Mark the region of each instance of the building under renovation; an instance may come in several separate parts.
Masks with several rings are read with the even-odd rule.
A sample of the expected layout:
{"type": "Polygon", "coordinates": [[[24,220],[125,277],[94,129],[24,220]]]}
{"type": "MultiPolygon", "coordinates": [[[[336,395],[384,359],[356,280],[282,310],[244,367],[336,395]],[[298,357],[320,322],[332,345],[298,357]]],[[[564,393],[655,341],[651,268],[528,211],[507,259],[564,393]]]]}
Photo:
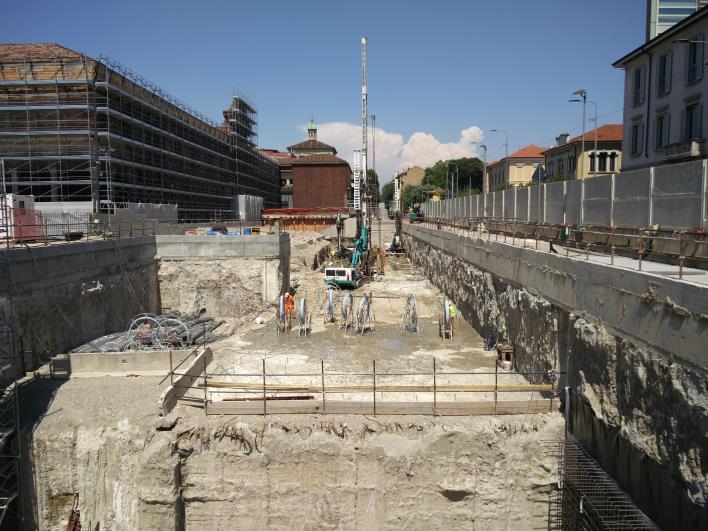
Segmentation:
{"type": "Polygon", "coordinates": [[[114,206],[129,203],[157,203],[178,205],[180,220],[226,219],[235,217],[238,195],[262,196],[266,207],[279,207],[279,176],[277,163],[257,151],[256,109],[241,97],[235,97],[224,114],[225,124],[218,125],[107,57],[94,59],[55,44],[0,45],[0,156],[4,161],[7,192],[34,196],[36,203],[90,201],[94,212],[104,212],[114,206]]]}

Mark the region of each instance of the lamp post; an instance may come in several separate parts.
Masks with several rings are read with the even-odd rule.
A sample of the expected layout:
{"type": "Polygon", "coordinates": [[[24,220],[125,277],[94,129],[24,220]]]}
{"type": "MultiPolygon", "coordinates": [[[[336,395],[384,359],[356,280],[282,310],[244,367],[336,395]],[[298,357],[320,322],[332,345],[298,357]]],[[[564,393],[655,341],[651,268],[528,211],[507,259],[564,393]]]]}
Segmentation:
{"type": "Polygon", "coordinates": [[[587,103],[592,103],[594,107],[594,116],[593,120],[595,125],[594,134],[594,150],[595,162],[593,172],[594,176],[596,176],[598,163],[597,146],[598,112],[598,107],[596,102],[592,100],[571,99],[569,102],[582,102],[587,101],[587,103]]]}
{"type": "MultiPolygon", "coordinates": [[[[488,192],[487,178],[486,174],[487,162],[487,145],[476,142],[471,142],[471,144],[476,145],[483,149],[484,153],[483,158],[483,184],[482,188],[483,188],[482,192],[484,193],[488,192]]],[[[471,175],[470,177],[470,189],[471,187],[471,175]]]]}
{"type": "Polygon", "coordinates": [[[572,94],[581,98],[576,101],[581,101],[583,105],[582,118],[582,125],[581,148],[581,168],[580,177],[584,179],[584,156],[585,138],[586,116],[586,109],[587,91],[584,89],[578,89],[572,94]]]}
{"type": "Polygon", "coordinates": [[[505,179],[508,184],[508,147],[509,149],[508,133],[506,130],[496,129],[491,129],[490,132],[497,132],[504,133],[505,137],[505,162],[504,167],[505,179]]]}
{"type": "Polygon", "coordinates": [[[449,180],[450,186],[450,198],[452,198],[459,193],[459,168],[457,164],[453,162],[447,162],[446,165],[447,167],[446,184],[449,180]],[[455,166],[455,172],[451,177],[450,170],[450,166],[455,166]]]}

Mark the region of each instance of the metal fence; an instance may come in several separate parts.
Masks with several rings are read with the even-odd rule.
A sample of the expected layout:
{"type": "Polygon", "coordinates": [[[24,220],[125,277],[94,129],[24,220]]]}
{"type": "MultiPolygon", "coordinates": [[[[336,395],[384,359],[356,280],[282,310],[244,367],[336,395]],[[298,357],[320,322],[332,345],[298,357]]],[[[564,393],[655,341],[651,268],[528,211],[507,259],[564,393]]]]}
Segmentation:
{"type": "Polygon", "coordinates": [[[620,227],[701,230],[708,230],[708,160],[700,160],[677,164],[631,171],[574,181],[551,183],[477,195],[424,203],[421,210],[426,217],[443,219],[480,218],[511,219],[522,222],[531,222],[554,225],[571,225],[620,227]]]}

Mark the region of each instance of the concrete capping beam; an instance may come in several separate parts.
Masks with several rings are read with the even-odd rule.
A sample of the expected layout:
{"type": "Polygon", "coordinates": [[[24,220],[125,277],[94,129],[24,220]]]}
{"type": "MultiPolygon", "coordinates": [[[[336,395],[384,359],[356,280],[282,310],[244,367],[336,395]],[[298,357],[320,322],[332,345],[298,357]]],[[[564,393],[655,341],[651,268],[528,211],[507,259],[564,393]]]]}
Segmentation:
{"type": "Polygon", "coordinates": [[[404,233],[428,245],[457,257],[510,283],[521,286],[569,311],[587,314],[626,336],[682,358],[702,368],[708,368],[708,352],[705,347],[705,330],[708,319],[708,287],[664,276],[534,250],[494,241],[422,227],[404,225],[404,233]]]}
{"type": "Polygon", "coordinates": [[[167,416],[174,408],[177,404],[179,400],[184,399],[191,391],[194,395],[192,388],[199,379],[203,377],[204,368],[210,364],[213,360],[213,354],[210,347],[205,347],[201,352],[195,350],[190,353],[196,355],[190,364],[186,364],[175,370],[180,376],[174,376],[172,382],[161,394],[158,403],[158,412],[160,416],[167,416]]]}
{"type": "Polygon", "coordinates": [[[290,241],[287,235],[221,236],[183,236],[159,235],[155,237],[156,251],[156,258],[160,259],[181,260],[197,260],[214,259],[279,257],[281,253],[281,247],[290,241]]]}
{"type": "Polygon", "coordinates": [[[178,365],[192,354],[193,349],[182,349],[180,350],[158,350],[114,352],[71,353],[67,354],[68,362],[68,370],[70,377],[84,375],[98,376],[131,374],[144,375],[167,375],[170,370],[170,356],[174,365],[178,365]]]}

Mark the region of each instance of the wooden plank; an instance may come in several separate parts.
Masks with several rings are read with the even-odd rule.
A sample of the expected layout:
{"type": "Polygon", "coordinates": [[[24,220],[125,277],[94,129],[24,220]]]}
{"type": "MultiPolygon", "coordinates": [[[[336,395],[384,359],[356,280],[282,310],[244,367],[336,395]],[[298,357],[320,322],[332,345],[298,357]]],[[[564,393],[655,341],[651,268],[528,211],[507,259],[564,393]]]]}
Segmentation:
{"type": "MultiPolygon", "coordinates": [[[[376,386],[376,392],[434,392],[492,392],[496,390],[494,384],[479,385],[404,385],[376,386]]],[[[266,384],[266,392],[311,393],[321,393],[321,386],[311,385],[266,384]]],[[[536,392],[553,390],[553,384],[499,384],[496,388],[499,392],[536,392]]],[[[264,385],[253,383],[242,383],[210,380],[208,386],[221,389],[248,390],[262,390],[264,385]]],[[[368,385],[334,386],[327,385],[327,393],[368,393],[373,392],[373,386],[368,385]]]]}
{"type": "MultiPolygon", "coordinates": [[[[377,402],[376,407],[377,415],[432,415],[435,406],[436,415],[456,416],[494,415],[495,403],[491,400],[482,402],[438,402],[434,406],[433,402],[377,402]]],[[[507,415],[546,413],[558,407],[558,400],[539,399],[528,401],[497,401],[497,413],[507,415]]],[[[295,400],[291,401],[268,401],[268,414],[317,414],[323,412],[321,400],[295,400]]],[[[208,414],[235,415],[263,415],[262,403],[255,402],[211,402],[208,406],[208,414]]],[[[359,414],[368,415],[373,413],[373,401],[337,401],[327,400],[327,414],[359,414]]]]}

